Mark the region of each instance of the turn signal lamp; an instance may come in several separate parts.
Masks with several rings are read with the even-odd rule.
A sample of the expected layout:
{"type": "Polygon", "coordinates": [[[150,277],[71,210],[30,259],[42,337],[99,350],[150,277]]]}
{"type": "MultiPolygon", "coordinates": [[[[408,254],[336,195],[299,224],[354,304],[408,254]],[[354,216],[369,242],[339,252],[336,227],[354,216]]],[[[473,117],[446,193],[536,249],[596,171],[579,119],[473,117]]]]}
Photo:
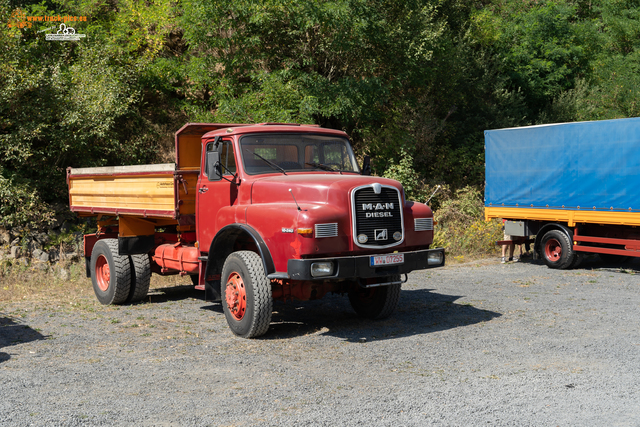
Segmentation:
{"type": "Polygon", "coordinates": [[[313,233],[313,229],[311,228],[298,228],[297,230],[298,234],[305,235],[309,235],[309,236],[313,233]]]}

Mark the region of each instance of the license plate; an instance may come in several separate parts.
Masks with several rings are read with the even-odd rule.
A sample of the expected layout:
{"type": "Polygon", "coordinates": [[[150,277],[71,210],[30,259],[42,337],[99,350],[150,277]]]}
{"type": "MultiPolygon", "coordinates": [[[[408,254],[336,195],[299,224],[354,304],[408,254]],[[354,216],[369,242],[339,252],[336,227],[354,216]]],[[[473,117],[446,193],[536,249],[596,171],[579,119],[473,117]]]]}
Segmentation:
{"type": "Polygon", "coordinates": [[[372,266],[389,265],[404,264],[404,254],[388,254],[390,255],[372,256],[370,258],[370,265],[372,266]]]}

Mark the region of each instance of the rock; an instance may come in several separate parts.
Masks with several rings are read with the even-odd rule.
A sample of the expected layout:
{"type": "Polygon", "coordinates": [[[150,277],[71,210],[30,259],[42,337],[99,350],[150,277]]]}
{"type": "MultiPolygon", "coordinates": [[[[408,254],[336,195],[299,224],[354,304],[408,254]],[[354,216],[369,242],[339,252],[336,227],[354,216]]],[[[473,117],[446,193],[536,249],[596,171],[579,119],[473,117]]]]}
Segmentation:
{"type": "Polygon", "coordinates": [[[70,276],[69,271],[66,269],[62,267],[59,267],[57,271],[57,273],[58,277],[62,280],[68,280],[70,276]]]}
{"type": "Polygon", "coordinates": [[[48,262],[49,260],[49,253],[43,251],[39,257],[37,259],[40,261],[44,262],[48,262]]]}
{"type": "Polygon", "coordinates": [[[68,223],[68,222],[65,221],[60,228],[60,231],[63,233],[67,233],[69,232],[71,227],[70,226],[68,223]]]}
{"type": "Polygon", "coordinates": [[[47,244],[50,240],[49,236],[47,233],[41,232],[40,233],[36,233],[34,236],[34,238],[39,244],[43,246],[47,244]]]}
{"type": "Polygon", "coordinates": [[[43,272],[47,271],[49,267],[47,263],[36,263],[34,266],[35,269],[43,272]]]}
{"type": "Polygon", "coordinates": [[[8,245],[10,242],[11,244],[11,235],[6,229],[2,228],[0,228],[0,245],[8,245]]]}
{"type": "Polygon", "coordinates": [[[27,248],[28,252],[32,253],[36,250],[42,250],[43,247],[41,243],[40,244],[37,240],[33,240],[29,239],[27,243],[27,248]]]}
{"type": "Polygon", "coordinates": [[[64,256],[65,259],[75,261],[79,259],[79,256],[77,252],[74,252],[70,253],[65,253],[64,256]]]}
{"type": "Polygon", "coordinates": [[[49,260],[52,262],[57,262],[60,258],[59,252],[58,249],[54,248],[53,248],[49,250],[49,260]]]}
{"type": "Polygon", "coordinates": [[[34,249],[32,252],[32,257],[35,258],[39,258],[40,256],[43,252],[41,249],[34,249]]]}
{"type": "Polygon", "coordinates": [[[22,248],[18,246],[11,246],[10,251],[9,258],[16,259],[20,258],[22,255],[22,248]]]}
{"type": "Polygon", "coordinates": [[[16,238],[9,244],[12,246],[18,246],[20,242],[20,238],[16,238]]]}

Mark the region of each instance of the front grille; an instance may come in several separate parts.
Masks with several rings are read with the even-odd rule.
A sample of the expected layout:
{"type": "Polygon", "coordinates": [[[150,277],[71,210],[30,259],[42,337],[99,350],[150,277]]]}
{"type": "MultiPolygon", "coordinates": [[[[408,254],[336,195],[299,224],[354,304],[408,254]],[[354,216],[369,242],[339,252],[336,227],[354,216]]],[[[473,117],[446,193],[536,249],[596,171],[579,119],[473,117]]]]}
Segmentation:
{"type": "Polygon", "coordinates": [[[330,237],[334,237],[338,236],[338,223],[328,223],[324,224],[315,224],[315,237],[318,238],[330,237]]]}
{"type": "Polygon", "coordinates": [[[414,221],[414,227],[415,231],[429,231],[433,230],[433,219],[431,218],[415,218],[414,221]]]}
{"type": "Polygon", "coordinates": [[[352,193],[354,242],[360,247],[381,248],[395,246],[403,242],[404,234],[400,192],[394,187],[376,184],[354,189],[352,193]],[[375,190],[379,191],[377,195],[375,190]]]}

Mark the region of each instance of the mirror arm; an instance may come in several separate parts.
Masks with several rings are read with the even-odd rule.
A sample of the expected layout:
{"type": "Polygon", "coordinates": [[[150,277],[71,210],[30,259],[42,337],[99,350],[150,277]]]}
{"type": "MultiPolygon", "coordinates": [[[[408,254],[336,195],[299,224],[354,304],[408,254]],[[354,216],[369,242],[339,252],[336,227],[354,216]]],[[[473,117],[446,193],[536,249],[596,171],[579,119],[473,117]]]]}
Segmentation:
{"type": "Polygon", "coordinates": [[[238,186],[240,185],[241,181],[242,180],[238,180],[237,184],[236,181],[237,177],[237,173],[234,173],[221,163],[217,161],[217,165],[221,166],[226,171],[233,175],[233,180],[231,180],[227,178],[223,175],[221,175],[221,178],[228,181],[229,182],[237,185],[238,186]]]}

